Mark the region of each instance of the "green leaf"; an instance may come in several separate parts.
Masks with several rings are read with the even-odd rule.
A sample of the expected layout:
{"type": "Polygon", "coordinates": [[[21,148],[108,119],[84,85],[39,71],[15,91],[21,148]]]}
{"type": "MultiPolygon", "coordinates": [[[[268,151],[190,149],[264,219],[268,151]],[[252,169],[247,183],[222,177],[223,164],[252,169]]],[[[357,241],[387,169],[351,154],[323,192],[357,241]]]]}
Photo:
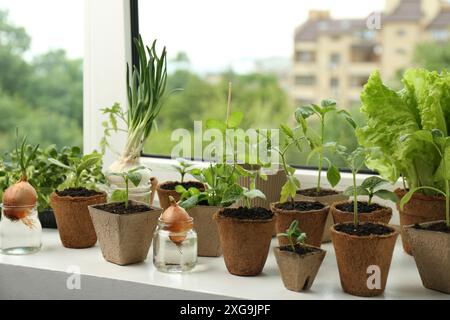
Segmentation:
{"type": "Polygon", "coordinates": [[[182,194],[187,192],[189,191],[185,189],[184,186],[180,185],[178,185],[175,187],[175,191],[180,194],[182,194]]]}
{"type": "Polygon", "coordinates": [[[251,189],[253,190],[248,190],[244,192],[244,196],[247,198],[251,199],[260,198],[265,200],[266,198],[266,197],[263,192],[257,189],[251,189]]]}
{"type": "Polygon", "coordinates": [[[243,198],[244,190],[243,188],[236,184],[234,184],[229,187],[226,190],[223,195],[222,201],[222,204],[234,203],[242,199],[243,198]]]}
{"type": "Polygon", "coordinates": [[[340,110],[339,109],[338,114],[343,115],[345,120],[351,125],[353,129],[356,129],[357,127],[357,125],[350,113],[346,110],[340,110]]]}
{"type": "Polygon", "coordinates": [[[287,180],[287,181],[282,188],[280,202],[283,203],[287,202],[289,198],[295,198],[297,190],[300,188],[300,181],[294,176],[289,176],[287,180]]]}
{"type": "Polygon", "coordinates": [[[327,177],[328,181],[333,188],[338,185],[341,179],[340,171],[339,170],[336,166],[332,165],[330,165],[327,172],[327,177]]]}
{"type": "Polygon", "coordinates": [[[111,200],[114,202],[125,202],[127,199],[126,195],[126,191],[122,190],[116,190],[112,193],[111,198],[111,200]]]}
{"type": "Polygon", "coordinates": [[[48,159],[48,160],[50,163],[67,170],[72,170],[72,168],[64,164],[58,160],[51,158],[48,159]]]}
{"type": "Polygon", "coordinates": [[[388,181],[378,176],[372,176],[368,178],[367,178],[363,181],[361,185],[362,187],[373,191],[374,190],[379,187],[388,183],[388,181]]]}
{"type": "Polygon", "coordinates": [[[336,107],[337,103],[335,100],[331,99],[324,99],[326,100],[322,100],[321,103],[322,108],[336,107]]]}
{"type": "Polygon", "coordinates": [[[244,117],[244,113],[235,111],[231,113],[228,119],[228,128],[234,129],[238,128],[242,121],[244,117]]]}
{"type": "MultiPolygon", "coordinates": [[[[364,188],[361,186],[357,186],[356,191],[358,196],[368,196],[369,194],[368,190],[364,188]]],[[[355,187],[351,186],[344,191],[344,195],[351,197],[354,195],[354,188],[355,187]]]]}
{"type": "Polygon", "coordinates": [[[187,210],[192,208],[196,206],[198,204],[199,200],[199,195],[197,194],[192,196],[186,200],[181,202],[180,205],[183,208],[187,210]]]}
{"type": "Polygon", "coordinates": [[[220,121],[212,119],[206,121],[206,128],[209,129],[216,129],[223,133],[223,134],[225,133],[227,129],[226,124],[220,121]]]}
{"type": "Polygon", "coordinates": [[[399,200],[398,199],[397,195],[393,192],[392,192],[388,190],[382,189],[375,192],[374,195],[380,198],[385,200],[389,200],[395,203],[399,200]]]}
{"type": "Polygon", "coordinates": [[[295,113],[295,117],[298,123],[300,119],[304,119],[305,120],[312,116],[315,112],[313,108],[310,106],[302,106],[297,109],[295,113]]]}
{"type": "Polygon", "coordinates": [[[431,143],[434,143],[433,135],[432,132],[431,132],[427,130],[421,130],[414,133],[414,136],[420,140],[431,143]]]}
{"type": "Polygon", "coordinates": [[[136,172],[129,172],[128,174],[127,172],[128,179],[132,182],[135,187],[139,186],[139,183],[140,185],[142,179],[142,175],[136,172]]]}
{"type": "Polygon", "coordinates": [[[430,190],[435,192],[444,196],[446,196],[446,194],[440,190],[436,188],[432,187],[418,187],[413,189],[411,189],[405,196],[404,195],[400,201],[400,206],[401,210],[403,210],[405,205],[410,201],[413,195],[417,192],[421,190],[430,190]]]}
{"type": "Polygon", "coordinates": [[[93,153],[94,154],[87,155],[82,158],[82,161],[78,167],[76,171],[77,173],[77,175],[79,175],[85,170],[90,168],[95,165],[102,159],[102,155],[101,154],[93,153]]]}

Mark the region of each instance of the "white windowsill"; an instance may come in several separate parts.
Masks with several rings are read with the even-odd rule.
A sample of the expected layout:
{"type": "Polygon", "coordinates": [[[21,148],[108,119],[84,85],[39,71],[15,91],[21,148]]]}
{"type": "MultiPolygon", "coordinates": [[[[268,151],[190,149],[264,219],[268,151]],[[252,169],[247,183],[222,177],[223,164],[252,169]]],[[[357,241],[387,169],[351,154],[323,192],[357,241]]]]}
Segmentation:
{"type": "MultiPolygon", "coordinates": [[[[301,293],[292,292],[284,288],[272,251],[270,253],[263,273],[256,277],[239,277],[230,275],[225,268],[223,257],[215,258],[199,258],[199,264],[192,272],[185,274],[166,274],[158,272],[154,267],[152,261],[151,248],[147,262],[135,265],[122,267],[107,262],[103,259],[98,245],[91,249],[76,250],[63,248],[56,230],[45,230],[43,236],[43,249],[35,255],[17,257],[11,256],[0,256],[0,299],[173,299],[278,299],[295,300],[354,299],[358,298],[343,292],[340,285],[339,275],[332,245],[327,243],[322,247],[327,251],[327,255],[310,291],[301,293]],[[78,267],[81,273],[81,290],[67,290],[66,281],[72,274],[66,273],[69,268],[78,267]]],[[[395,250],[385,294],[377,299],[448,299],[448,295],[425,289],[422,285],[413,258],[404,253],[399,239],[395,250]]],[[[272,247],[276,245],[274,239],[272,247]]]]}

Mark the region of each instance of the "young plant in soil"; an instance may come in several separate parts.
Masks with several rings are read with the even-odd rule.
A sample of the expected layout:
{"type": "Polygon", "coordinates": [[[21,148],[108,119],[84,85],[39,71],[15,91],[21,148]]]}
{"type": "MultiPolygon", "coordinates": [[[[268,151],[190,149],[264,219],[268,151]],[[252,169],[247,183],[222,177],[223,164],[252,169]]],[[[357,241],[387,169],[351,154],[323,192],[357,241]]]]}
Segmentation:
{"type": "Polygon", "coordinates": [[[442,160],[437,172],[435,174],[436,181],[442,183],[444,191],[433,187],[425,186],[413,188],[400,200],[400,207],[403,211],[405,205],[409,202],[415,193],[422,190],[429,190],[445,197],[446,209],[446,216],[445,224],[439,225],[432,225],[428,228],[449,233],[450,233],[450,137],[444,135],[442,131],[438,129],[431,130],[433,131],[424,130],[418,131],[411,135],[407,135],[401,138],[403,142],[412,138],[418,139],[433,146],[440,156],[442,160]]]}
{"type": "Polygon", "coordinates": [[[86,155],[81,158],[73,157],[68,159],[68,163],[67,165],[56,159],[50,157],[49,162],[66,170],[67,173],[65,182],[58,187],[57,194],[61,196],[80,196],[88,197],[97,194],[95,183],[95,179],[90,174],[90,170],[98,165],[102,159],[102,155],[95,152],[91,154],[86,155]]]}
{"type": "Polygon", "coordinates": [[[326,142],[325,129],[326,118],[329,113],[334,112],[341,114],[354,126],[356,126],[350,115],[346,110],[338,110],[336,101],[332,100],[323,100],[320,105],[312,104],[298,108],[295,114],[296,120],[302,130],[304,135],[308,142],[311,151],[307,159],[308,164],[314,157],[318,157],[318,173],[316,191],[317,195],[320,195],[322,190],[322,173],[325,163],[328,163],[327,176],[328,181],[333,188],[340,182],[341,176],[338,168],[325,156],[325,152],[330,149],[336,149],[338,143],[334,142],[326,142]],[[314,132],[309,125],[307,120],[312,116],[316,116],[320,122],[320,130],[319,134],[314,132]]]}
{"type": "Polygon", "coordinates": [[[180,158],[181,159],[177,159],[178,164],[172,165],[172,168],[176,170],[180,175],[180,182],[182,185],[185,181],[185,177],[186,175],[191,173],[192,169],[194,169],[194,167],[192,163],[184,159],[180,158]]]}
{"type": "Polygon", "coordinates": [[[123,178],[125,182],[125,190],[116,190],[112,193],[111,198],[112,201],[120,203],[124,206],[125,209],[128,209],[130,205],[129,196],[129,185],[130,181],[136,188],[141,183],[142,177],[138,171],[145,168],[141,166],[130,170],[126,172],[118,173],[111,173],[111,175],[119,176],[123,178]]]}
{"type": "Polygon", "coordinates": [[[298,224],[299,224],[297,220],[294,220],[286,231],[287,232],[277,234],[277,237],[285,237],[289,240],[290,248],[292,252],[296,252],[301,251],[297,249],[302,248],[302,246],[306,244],[305,243],[307,239],[307,235],[298,228],[298,224]]]}

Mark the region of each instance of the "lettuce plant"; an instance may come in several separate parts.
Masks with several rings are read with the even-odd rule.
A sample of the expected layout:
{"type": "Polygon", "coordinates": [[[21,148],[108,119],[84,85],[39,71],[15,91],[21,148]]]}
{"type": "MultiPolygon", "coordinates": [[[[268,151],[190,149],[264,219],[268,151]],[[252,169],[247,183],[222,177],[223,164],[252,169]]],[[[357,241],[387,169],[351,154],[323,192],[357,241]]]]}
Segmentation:
{"type": "Polygon", "coordinates": [[[361,109],[367,120],[367,125],[357,130],[357,137],[360,144],[367,148],[378,148],[380,152],[369,154],[366,164],[369,168],[378,171],[382,177],[394,183],[403,176],[407,183],[406,187],[412,190],[422,187],[432,187],[419,189],[426,194],[437,194],[437,190],[445,192],[445,185],[440,173],[443,155],[428,141],[421,140],[421,133],[415,134],[424,130],[431,131],[435,129],[439,130],[444,136],[448,136],[448,132],[450,128],[450,75],[446,70],[440,74],[422,69],[410,69],[404,75],[403,80],[404,88],[397,92],[384,85],[378,71],[372,74],[361,95],[362,107],[361,109]],[[409,137],[406,141],[403,137],[409,137]]]}

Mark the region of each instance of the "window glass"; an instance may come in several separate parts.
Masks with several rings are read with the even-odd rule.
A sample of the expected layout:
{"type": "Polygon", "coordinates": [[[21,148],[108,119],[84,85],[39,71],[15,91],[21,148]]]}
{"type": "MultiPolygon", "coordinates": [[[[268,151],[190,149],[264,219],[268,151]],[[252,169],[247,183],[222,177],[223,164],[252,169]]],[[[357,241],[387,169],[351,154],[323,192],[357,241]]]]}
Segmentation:
{"type": "MultiPolygon", "coordinates": [[[[280,124],[295,125],[293,116],[297,107],[329,98],[337,100],[338,106],[351,112],[360,126],[365,124],[358,109],[360,105],[359,94],[371,73],[379,69],[384,80],[395,87],[400,85],[400,71],[414,65],[436,68],[448,67],[448,50],[435,50],[443,43],[435,43],[436,38],[442,39],[444,33],[435,30],[450,30],[450,20],[446,22],[438,16],[445,10],[443,2],[441,10],[435,10],[438,0],[378,0],[370,1],[346,0],[344,6],[341,1],[327,0],[305,1],[236,0],[220,1],[199,0],[193,1],[168,0],[164,1],[139,1],[140,32],[148,43],[157,38],[160,45],[166,45],[169,52],[169,89],[180,87],[185,90],[169,98],[158,120],[158,131],[153,133],[145,149],[146,154],[170,155],[172,147],[178,143],[170,141],[172,131],[178,128],[193,129],[193,120],[224,119],[226,114],[228,83],[233,81],[233,110],[245,111],[244,128],[278,128],[280,124]],[[400,53],[397,33],[399,29],[404,31],[400,53]],[[423,21],[419,19],[405,19],[404,12],[411,17],[424,16],[423,21]]],[[[331,115],[326,126],[326,140],[339,142],[352,149],[357,145],[351,129],[342,117],[331,115]]],[[[293,164],[304,166],[316,164],[306,162],[308,148],[303,152],[290,154],[289,161],[293,164]]],[[[337,165],[344,166],[343,162],[337,159],[337,165]]],[[[319,123],[312,123],[317,128],[319,123]]]]}
{"type": "Polygon", "coordinates": [[[20,135],[27,135],[29,142],[39,144],[44,147],[55,144],[59,147],[76,145],[81,146],[82,140],[83,73],[82,64],[84,26],[83,21],[83,1],[75,0],[56,1],[52,0],[29,1],[25,0],[2,0],[0,6],[0,154],[15,147],[15,133],[18,128],[20,135]]]}

